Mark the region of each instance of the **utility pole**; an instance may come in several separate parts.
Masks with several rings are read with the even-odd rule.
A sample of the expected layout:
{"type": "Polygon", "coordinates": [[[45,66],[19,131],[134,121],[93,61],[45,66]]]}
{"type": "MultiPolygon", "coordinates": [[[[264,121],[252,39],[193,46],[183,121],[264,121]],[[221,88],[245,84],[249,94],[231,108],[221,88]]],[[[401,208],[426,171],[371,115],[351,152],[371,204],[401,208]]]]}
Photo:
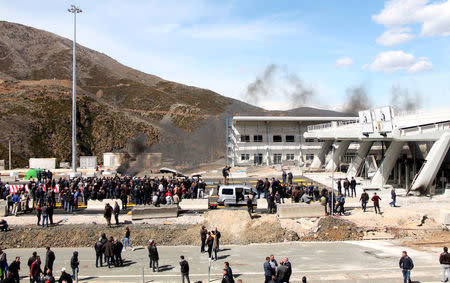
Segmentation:
{"type": "Polygon", "coordinates": [[[12,156],[11,151],[11,141],[9,138],[9,167],[8,167],[10,171],[12,169],[12,165],[11,154],[12,156]]]}
{"type": "Polygon", "coordinates": [[[76,14],[83,11],[76,6],[72,4],[68,11],[74,14],[74,24],[73,47],[73,72],[72,93],[72,171],[75,176],[77,167],[76,152],[76,14]]]}

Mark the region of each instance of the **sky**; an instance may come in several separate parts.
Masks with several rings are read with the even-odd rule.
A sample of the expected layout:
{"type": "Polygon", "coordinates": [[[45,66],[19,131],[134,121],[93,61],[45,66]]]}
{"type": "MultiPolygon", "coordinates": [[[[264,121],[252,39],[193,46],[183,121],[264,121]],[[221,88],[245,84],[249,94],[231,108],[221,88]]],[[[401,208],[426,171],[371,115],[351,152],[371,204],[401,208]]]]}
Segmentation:
{"type": "Polygon", "coordinates": [[[165,0],[146,1],[142,0],[110,1],[23,0],[19,1],[0,0],[0,19],[46,30],[68,38],[73,38],[73,17],[66,9],[74,3],[84,11],[77,15],[77,43],[106,54],[126,65],[168,80],[212,90],[220,94],[251,103],[269,109],[286,109],[303,105],[339,110],[344,107],[352,89],[362,88],[367,94],[373,106],[391,105],[393,93],[400,94],[403,99],[420,101],[420,108],[433,108],[450,105],[450,1],[409,0],[371,1],[349,0],[291,1],[237,0],[220,1],[188,0],[179,1],[165,0]],[[249,90],[255,83],[263,86],[249,90]],[[308,93],[299,98],[297,92],[308,93]],[[268,69],[273,71],[268,77],[268,69]]]}

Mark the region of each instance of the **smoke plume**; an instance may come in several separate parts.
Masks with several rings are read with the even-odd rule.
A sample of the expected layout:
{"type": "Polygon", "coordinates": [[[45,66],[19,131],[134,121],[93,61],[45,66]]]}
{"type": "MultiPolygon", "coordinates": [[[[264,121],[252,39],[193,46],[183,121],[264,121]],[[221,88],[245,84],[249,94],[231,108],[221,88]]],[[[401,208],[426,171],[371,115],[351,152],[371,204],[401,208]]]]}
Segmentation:
{"type": "Polygon", "coordinates": [[[367,94],[367,90],[366,90],[365,86],[361,85],[359,86],[355,86],[347,88],[346,92],[347,96],[347,100],[345,104],[344,105],[343,112],[355,115],[358,115],[358,111],[364,110],[370,108],[372,104],[367,94]]]}
{"type": "Polygon", "coordinates": [[[245,96],[247,101],[257,106],[261,101],[261,99],[266,98],[272,95],[277,96],[283,95],[285,97],[289,100],[289,107],[294,108],[303,105],[311,100],[315,94],[315,90],[305,85],[302,79],[297,75],[288,71],[286,67],[273,64],[269,64],[262,74],[256,77],[255,81],[254,81],[247,86],[247,90],[245,96]]]}
{"type": "Polygon", "coordinates": [[[420,93],[416,92],[414,94],[410,94],[408,89],[402,89],[401,87],[393,85],[391,91],[391,105],[393,105],[397,110],[404,111],[412,111],[418,109],[421,104],[422,100],[420,93]]]}

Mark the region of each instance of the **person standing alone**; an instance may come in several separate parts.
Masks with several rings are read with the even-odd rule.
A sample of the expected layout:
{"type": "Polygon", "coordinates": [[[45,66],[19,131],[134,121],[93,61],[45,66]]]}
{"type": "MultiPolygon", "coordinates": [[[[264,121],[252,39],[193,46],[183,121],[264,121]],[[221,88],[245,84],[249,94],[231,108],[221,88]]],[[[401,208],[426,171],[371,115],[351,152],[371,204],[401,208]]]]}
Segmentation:
{"type": "Polygon", "coordinates": [[[439,261],[441,265],[442,271],[442,282],[448,282],[450,273],[450,255],[448,252],[448,248],[446,247],[443,248],[443,253],[440,254],[439,261]]]}
{"type": "Polygon", "coordinates": [[[205,226],[203,225],[202,225],[200,233],[201,239],[201,253],[204,253],[205,251],[205,245],[207,237],[208,232],[205,226]]]}
{"type": "Polygon", "coordinates": [[[410,275],[411,271],[414,267],[414,265],[412,259],[408,256],[406,251],[402,251],[402,256],[399,261],[399,266],[402,270],[403,280],[404,278],[404,283],[411,283],[410,275]]]}
{"type": "Polygon", "coordinates": [[[126,226],[126,232],[124,240],[124,250],[126,250],[127,246],[131,247],[133,252],[135,250],[133,246],[130,243],[130,230],[128,226],[126,226]]]}
{"type": "Polygon", "coordinates": [[[379,202],[381,199],[377,194],[375,191],[374,195],[371,200],[373,201],[375,212],[377,215],[377,211],[378,209],[378,213],[381,214],[380,205],[379,207],[379,202]]]}
{"type": "Polygon", "coordinates": [[[187,281],[187,283],[190,283],[189,274],[189,265],[187,261],[185,259],[183,255],[181,255],[180,258],[180,269],[181,271],[182,283],[186,282],[185,281],[185,277],[187,281]]]}

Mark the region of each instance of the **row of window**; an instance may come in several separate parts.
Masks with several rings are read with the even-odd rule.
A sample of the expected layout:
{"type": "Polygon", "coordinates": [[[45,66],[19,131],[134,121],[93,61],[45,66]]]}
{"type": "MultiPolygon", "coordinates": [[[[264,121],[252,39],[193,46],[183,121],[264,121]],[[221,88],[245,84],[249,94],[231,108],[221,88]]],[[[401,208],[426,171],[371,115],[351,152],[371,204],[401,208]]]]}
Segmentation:
{"type": "MultiPolygon", "coordinates": [[[[253,135],[253,142],[263,142],[263,136],[261,135],[253,135]]],[[[272,137],[272,141],[275,142],[282,142],[283,140],[281,135],[273,135],[272,137]]],[[[293,135],[286,135],[285,138],[285,142],[295,142],[295,136],[293,135]]],[[[241,135],[240,141],[243,142],[250,142],[250,135],[241,135]]],[[[306,138],[305,141],[307,143],[313,143],[317,140],[314,139],[306,138]]],[[[318,142],[322,142],[322,140],[318,140],[317,141],[318,142]]]]}
{"type": "MultiPolygon", "coordinates": [[[[273,154],[273,163],[276,164],[281,164],[282,156],[282,154],[273,154]]],[[[263,155],[259,153],[260,154],[254,154],[254,162],[259,164],[263,162],[262,157],[263,155]]],[[[291,153],[287,153],[285,156],[287,161],[291,161],[295,160],[295,154],[291,153]]],[[[241,154],[241,161],[246,161],[250,160],[250,154],[241,154]]],[[[314,158],[314,154],[306,154],[305,156],[306,160],[313,160],[314,158]]]]}

